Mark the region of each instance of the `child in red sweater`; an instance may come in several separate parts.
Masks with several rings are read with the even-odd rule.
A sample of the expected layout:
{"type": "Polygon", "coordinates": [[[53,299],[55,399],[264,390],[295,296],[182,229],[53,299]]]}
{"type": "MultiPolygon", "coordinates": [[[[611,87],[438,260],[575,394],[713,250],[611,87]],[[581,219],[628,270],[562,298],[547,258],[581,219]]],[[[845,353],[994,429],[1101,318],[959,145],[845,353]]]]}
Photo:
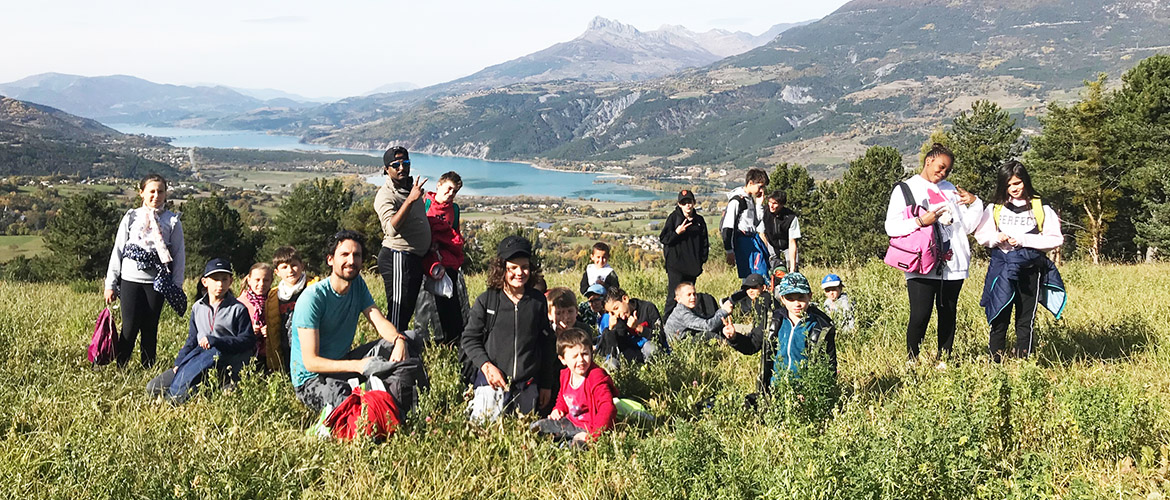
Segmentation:
{"type": "Polygon", "coordinates": [[[543,434],[550,434],[558,441],[570,441],[574,444],[583,444],[588,440],[596,438],[602,432],[612,427],[616,416],[616,408],[613,401],[616,391],[609,375],[592,361],[592,349],[588,334],[580,328],[570,328],[558,333],[556,345],[558,357],[565,366],[560,375],[560,390],[554,408],[547,418],[533,423],[531,428],[543,434]]]}

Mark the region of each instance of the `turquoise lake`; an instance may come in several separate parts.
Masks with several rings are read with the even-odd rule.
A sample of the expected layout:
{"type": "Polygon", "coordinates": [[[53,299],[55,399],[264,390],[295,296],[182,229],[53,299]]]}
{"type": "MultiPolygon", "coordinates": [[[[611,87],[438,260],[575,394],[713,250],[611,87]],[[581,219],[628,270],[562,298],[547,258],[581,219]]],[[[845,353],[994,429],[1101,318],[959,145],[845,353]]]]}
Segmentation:
{"type": "MultiPolygon", "coordinates": [[[[427,188],[432,188],[438,176],[447,171],[457,171],[465,183],[460,193],[465,195],[504,196],[526,195],[589,199],[593,198],[609,201],[643,201],[668,197],[663,193],[635,188],[626,185],[597,182],[615,177],[601,174],[564,172],[538,169],[527,163],[487,161],[477,159],[439,156],[411,153],[412,175],[430,178],[427,188]]],[[[347,150],[303,143],[295,136],[271,135],[257,131],[212,130],[145,126],[122,124],[106,124],[122,133],[143,134],[171,138],[173,147],[237,148],[248,149],[329,152],[366,154],[380,157],[383,151],[347,150]]],[[[371,183],[382,184],[383,175],[368,177],[371,183]]]]}

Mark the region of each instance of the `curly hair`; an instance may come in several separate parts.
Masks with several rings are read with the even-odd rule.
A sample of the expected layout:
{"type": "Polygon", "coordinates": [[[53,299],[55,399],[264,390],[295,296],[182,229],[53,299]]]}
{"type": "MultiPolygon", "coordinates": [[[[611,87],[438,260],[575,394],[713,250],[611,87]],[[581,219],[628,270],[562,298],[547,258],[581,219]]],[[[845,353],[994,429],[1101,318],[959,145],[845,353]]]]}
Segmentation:
{"type": "MultiPolygon", "coordinates": [[[[499,257],[495,257],[489,263],[487,278],[487,287],[491,289],[497,289],[502,290],[504,286],[506,270],[506,261],[499,257]]],[[[537,283],[544,281],[539,262],[535,259],[530,258],[529,278],[525,285],[525,289],[535,289],[537,283]]]]}

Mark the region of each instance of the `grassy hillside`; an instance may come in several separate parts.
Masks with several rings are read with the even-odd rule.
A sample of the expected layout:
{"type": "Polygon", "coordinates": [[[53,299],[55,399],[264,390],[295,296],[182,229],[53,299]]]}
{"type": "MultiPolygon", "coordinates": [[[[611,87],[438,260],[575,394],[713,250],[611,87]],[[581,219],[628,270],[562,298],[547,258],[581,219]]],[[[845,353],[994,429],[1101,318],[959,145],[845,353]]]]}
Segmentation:
{"type": "MultiPolygon", "coordinates": [[[[715,345],[679,346],[673,355],[645,367],[615,373],[621,392],[647,400],[660,421],[648,430],[621,426],[586,452],[561,449],[526,432],[526,423],[512,419],[480,429],[465,423],[454,351],[433,348],[425,357],[435,386],[423,397],[420,414],[385,444],[327,442],[303,436],[311,417],[296,400],[286,378],[252,375],[233,393],[210,391],[179,408],[144,398],[143,386],[158,370],[90,368],[83,357],[100,301],[96,285],[31,285],[0,283],[0,489],[32,498],[219,497],[230,498],[434,498],[438,497],[515,498],[778,498],[1162,498],[1170,468],[1170,359],[1160,345],[1170,339],[1170,292],[1164,279],[1168,266],[1095,267],[1072,263],[1062,268],[1072,301],[1059,324],[1042,314],[1039,357],[998,367],[985,363],[986,327],[977,304],[984,268],[977,268],[962,292],[956,362],[946,371],[905,366],[903,329],[908,313],[901,275],[877,262],[860,269],[840,271],[859,314],[859,332],[839,336],[841,403],[823,423],[806,416],[819,397],[782,397],[760,414],[742,410],[742,396],[752,390],[758,360],[715,345]],[[715,406],[701,413],[694,406],[713,395],[715,406]]],[[[621,272],[622,280],[633,294],[661,303],[666,277],[662,271],[621,272]]],[[[159,349],[162,364],[172,359],[185,333],[185,320],[165,311],[159,349]]],[[[700,279],[700,288],[720,296],[738,286],[730,273],[713,269],[700,279]]],[[[578,274],[548,275],[551,285],[575,285],[578,274]]],[[[381,292],[380,278],[366,276],[376,298],[381,292]]],[[[484,281],[476,276],[468,284],[477,293],[484,281]]],[[[810,269],[810,278],[817,279],[828,270],[810,269]]]]}

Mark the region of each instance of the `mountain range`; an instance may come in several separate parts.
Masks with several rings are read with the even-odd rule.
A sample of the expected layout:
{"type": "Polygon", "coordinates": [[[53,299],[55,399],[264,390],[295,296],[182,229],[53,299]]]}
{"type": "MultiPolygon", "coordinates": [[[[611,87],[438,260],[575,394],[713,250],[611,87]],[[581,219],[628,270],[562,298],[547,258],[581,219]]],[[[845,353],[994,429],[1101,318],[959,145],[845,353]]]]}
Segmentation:
{"type": "MultiPolygon", "coordinates": [[[[223,86],[189,86],[154,83],[137,77],[122,75],[90,77],[56,73],[44,73],[0,85],[0,95],[50,106],[76,115],[94,119],[107,123],[166,124],[182,125],[186,122],[199,122],[209,117],[220,117],[264,110],[298,110],[318,105],[318,103],[304,102],[273,94],[279,90],[266,92],[276,97],[264,99],[246,95],[240,91],[223,86]]],[[[249,91],[244,92],[264,94],[266,91],[249,91]]]]}
{"type": "Polygon", "coordinates": [[[1116,76],[1149,55],[1170,50],[1170,2],[1136,0],[854,0],[817,22],[789,29],[762,46],[699,68],[682,70],[660,78],[629,82],[588,82],[573,80],[516,83],[484,90],[412,101],[364,99],[343,101],[303,112],[286,124],[315,142],[377,150],[393,143],[430,153],[555,162],[614,161],[654,168],[719,164],[744,166],[793,161],[826,169],[849,162],[872,144],[894,145],[909,154],[936,128],[978,99],[990,98],[1028,123],[1051,101],[1074,98],[1083,81],[1103,72],[1116,76]]]}
{"type": "MultiPolygon", "coordinates": [[[[1159,0],[853,0],[819,21],[795,26],[779,25],[759,36],[715,30],[700,34],[669,26],[646,32],[601,17],[593,20],[584,35],[441,85],[348,98],[315,107],[280,106],[271,101],[244,103],[227,93],[227,103],[159,109],[138,112],[143,118],[174,125],[272,130],[298,134],[308,141],[360,149],[381,149],[393,143],[428,153],[560,163],[613,162],[644,167],[648,173],[695,165],[767,165],[786,160],[811,166],[827,175],[874,144],[894,145],[909,155],[936,128],[978,99],[993,99],[1027,126],[1033,126],[1046,103],[1075,98],[1083,81],[1103,72],[1116,76],[1149,55],[1170,50],[1170,3],[1159,0]]],[[[43,75],[17,88],[59,97],[73,95],[72,86],[43,75]]],[[[61,101],[73,106],[93,106],[81,115],[127,108],[99,96],[89,101],[61,101]]],[[[230,89],[199,87],[183,91],[205,96],[230,89]]],[[[183,105],[200,99],[190,97],[174,100],[183,105]]],[[[0,93],[10,92],[14,84],[4,84],[0,93]]]]}
{"type": "MultiPolygon", "coordinates": [[[[529,55],[492,66],[466,77],[421,89],[407,82],[388,83],[360,96],[341,100],[339,104],[320,106],[318,100],[270,89],[245,89],[211,85],[189,86],[165,85],[127,76],[86,77],[47,73],[0,85],[0,94],[57,107],[65,111],[109,123],[120,123],[260,129],[279,128],[303,117],[318,117],[315,121],[333,123],[332,117],[368,108],[372,117],[385,107],[396,108],[427,99],[492,88],[522,82],[570,79],[621,82],[659,77],[684,68],[700,66],[763,45],[785,29],[801,24],[778,24],[760,35],[722,30],[695,33],[681,26],[664,26],[658,30],[642,32],[631,26],[600,17],[593,19],[585,32],[577,38],[529,55]]],[[[354,117],[339,118],[336,124],[353,122],[354,117]]]]}
{"type": "Polygon", "coordinates": [[[160,139],[123,134],[94,120],[75,116],[54,108],[0,96],[0,175],[78,175],[84,177],[102,176],[137,177],[148,172],[156,172],[174,176],[175,170],[168,164],[148,157],[147,151],[169,151],[167,144],[160,139]]]}

